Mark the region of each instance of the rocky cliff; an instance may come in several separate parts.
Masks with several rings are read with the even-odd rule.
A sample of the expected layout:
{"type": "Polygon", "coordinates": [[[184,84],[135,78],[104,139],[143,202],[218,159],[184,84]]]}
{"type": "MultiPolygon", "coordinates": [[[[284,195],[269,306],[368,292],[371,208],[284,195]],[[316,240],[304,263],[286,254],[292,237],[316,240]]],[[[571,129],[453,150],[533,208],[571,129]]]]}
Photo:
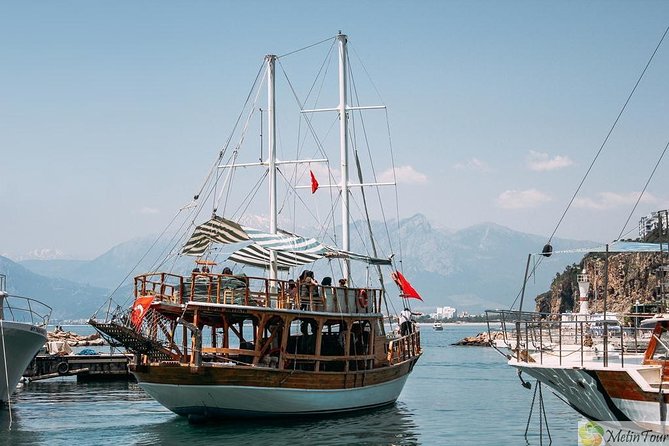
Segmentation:
{"type": "MultiPolygon", "coordinates": [[[[662,264],[663,257],[666,264],[666,255],[642,253],[618,253],[609,255],[607,306],[607,311],[622,313],[629,312],[631,308],[637,301],[641,303],[651,303],[658,300],[659,286],[662,274],[655,271],[662,264]]],[[[584,268],[588,276],[590,283],[590,289],[588,297],[590,312],[602,312],[605,290],[605,262],[603,254],[587,254],[581,262],[567,267],[564,272],[557,274],[552,283],[549,291],[536,297],[536,311],[554,313],[579,312],[579,297],[577,276],[584,268]]]]}

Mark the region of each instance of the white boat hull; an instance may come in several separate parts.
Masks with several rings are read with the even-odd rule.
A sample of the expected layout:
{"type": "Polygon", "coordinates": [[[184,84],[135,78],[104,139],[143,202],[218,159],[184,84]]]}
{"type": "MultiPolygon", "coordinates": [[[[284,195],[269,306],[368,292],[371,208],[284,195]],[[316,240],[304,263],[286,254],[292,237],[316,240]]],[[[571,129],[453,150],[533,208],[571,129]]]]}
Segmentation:
{"type": "Polygon", "coordinates": [[[607,398],[599,387],[596,379],[582,369],[576,368],[544,367],[525,363],[521,366],[515,362],[511,364],[543,384],[552,388],[562,395],[577,411],[591,419],[600,421],[613,420],[619,419],[612,411],[607,402],[607,398]]]}
{"type": "Polygon", "coordinates": [[[46,329],[26,323],[15,322],[0,320],[0,404],[8,402],[10,396],[30,362],[47,340],[46,329]]]}
{"type": "Polygon", "coordinates": [[[594,370],[589,371],[579,368],[543,367],[539,365],[511,363],[517,368],[560,393],[569,404],[587,418],[598,421],[609,421],[632,422],[642,429],[651,429],[662,433],[669,423],[661,421],[663,409],[657,400],[642,400],[639,396],[639,389],[635,385],[642,381],[639,374],[633,369],[624,369],[620,367],[613,367],[608,370],[600,370],[600,374],[615,371],[622,372],[628,375],[630,380],[624,386],[630,398],[615,397],[608,394],[603,383],[594,370]]]}
{"type": "Polygon", "coordinates": [[[402,390],[408,376],[406,374],[397,379],[379,384],[356,388],[332,390],[320,389],[305,389],[218,385],[177,385],[140,382],[139,385],[150,395],[167,408],[177,414],[210,417],[226,416],[245,417],[279,416],[296,414],[313,415],[353,411],[383,406],[395,402],[402,390]]]}

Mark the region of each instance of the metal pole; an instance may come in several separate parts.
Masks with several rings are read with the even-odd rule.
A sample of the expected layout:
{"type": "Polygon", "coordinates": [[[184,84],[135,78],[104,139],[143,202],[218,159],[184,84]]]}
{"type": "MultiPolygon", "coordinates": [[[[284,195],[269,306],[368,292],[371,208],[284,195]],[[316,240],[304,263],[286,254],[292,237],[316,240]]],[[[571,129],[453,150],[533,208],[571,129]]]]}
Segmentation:
{"type": "MultiPolygon", "coordinates": [[[[275,67],[276,55],[266,55],[267,64],[268,88],[268,138],[269,190],[270,222],[270,234],[277,234],[277,203],[276,180],[276,126],[275,103],[275,67]]],[[[275,287],[278,275],[277,254],[275,250],[269,250],[270,255],[269,276],[271,286],[275,287]]]]}
{"type": "Polygon", "coordinates": [[[604,347],[604,356],[603,363],[604,367],[608,367],[608,335],[607,312],[607,298],[608,294],[609,256],[609,246],[607,243],[606,247],[605,258],[605,266],[604,289],[603,299],[604,331],[603,337],[604,347]]]}
{"type": "MultiPolygon", "coordinates": [[[[347,36],[343,34],[338,34],[337,37],[339,48],[339,103],[338,108],[340,123],[341,188],[342,236],[342,249],[345,251],[350,251],[349,217],[349,183],[348,160],[348,132],[347,99],[347,36]]],[[[344,259],[343,266],[343,276],[350,285],[350,263],[349,259],[344,259]]]]}
{"type": "Polygon", "coordinates": [[[528,272],[532,254],[528,254],[523,284],[521,292],[521,296],[519,308],[518,313],[518,318],[520,319],[521,317],[523,304],[527,280],[528,280],[528,272]]]}

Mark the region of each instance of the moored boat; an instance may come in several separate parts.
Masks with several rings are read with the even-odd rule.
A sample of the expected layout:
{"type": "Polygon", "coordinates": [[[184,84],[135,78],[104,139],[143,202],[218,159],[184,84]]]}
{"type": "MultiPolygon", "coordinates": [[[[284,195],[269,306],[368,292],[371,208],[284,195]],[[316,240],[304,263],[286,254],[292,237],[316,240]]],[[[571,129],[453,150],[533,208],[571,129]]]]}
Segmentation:
{"type": "MultiPolygon", "coordinates": [[[[628,422],[642,430],[665,431],[667,422],[666,406],[669,401],[669,376],[667,366],[667,356],[669,352],[669,316],[661,314],[651,317],[641,313],[620,314],[615,317],[604,308],[603,315],[589,314],[587,302],[590,283],[584,273],[578,275],[580,293],[581,311],[567,316],[554,314],[513,311],[488,311],[489,323],[500,322],[504,336],[496,346],[504,346],[509,365],[517,369],[524,385],[523,374],[556,391],[571,407],[590,420],[616,423],[628,422]]],[[[666,253],[666,245],[647,243],[616,242],[593,252],[614,253],[666,253]]],[[[603,275],[608,278],[608,270],[603,275]]]]}
{"type": "Polygon", "coordinates": [[[40,302],[33,299],[8,294],[6,290],[6,276],[0,274],[0,405],[10,402],[10,396],[30,362],[47,341],[47,333],[46,328],[51,312],[51,308],[40,302]]]}
{"type": "MultiPolygon", "coordinates": [[[[342,208],[339,240],[342,247],[329,246],[317,240],[278,229],[277,180],[280,165],[323,162],[328,160],[278,161],[276,156],[275,73],[276,55],[265,56],[265,68],[268,90],[268,160],[254,163],[219,165],[219,169],[266,166],[270,196],[269,231],[264,231],[216,214],[193,229],[179,254],[198,257],[192,273],[152,272],[134,277],[134,302],[130,309],[118,308],[101,321],[95,317],[89,322],[106,337],[136,353],[131,369],[143,389],[169,410],[192,419],[204,417],[243,417],[333,414],[394,404],[422,352],[418,326],[412,322],[401,330],[384,325],[391,316],[381,268],[390,266],[404,309],[408,299],[421,297],[398,270],[393,255],[379,256],[368,224],[371,252],[360,254],[352,252],[350,240],[351,208],[349,201],[352,187],[360,190],[365,207],[364,189],[388,184],[363,182],[357,151],[358,184],[349,181],[349,121],[354,111],[366,108],[348,105],[347,35],[339,34],[333,39],[339,51],[339,107],[301,112],[337,111],[340,117],[340,184],[330,186],[339,189],[338,205],[342,208]],[[329,274],[342,274],[335,284],[329,276],[319,282],[305,266],[320,260],[327,261],[329,274]],[[223,269],[216,259],[216,245],[243,245],[225,259],[230,264],[223,269]],[[365,277],[352,273],[352,261],[365,265],[365,277]],[[262,273],[245,275],[243,266],[262,268],[262,273]],[[378,272],[379,286],[370,284],[371,271],[378,272]],[[290,278],[297,268],[305,268],[297,279],[290,278]]],[[[309,170],[312,195],[320,187],[313,172],[309,170]]]]}

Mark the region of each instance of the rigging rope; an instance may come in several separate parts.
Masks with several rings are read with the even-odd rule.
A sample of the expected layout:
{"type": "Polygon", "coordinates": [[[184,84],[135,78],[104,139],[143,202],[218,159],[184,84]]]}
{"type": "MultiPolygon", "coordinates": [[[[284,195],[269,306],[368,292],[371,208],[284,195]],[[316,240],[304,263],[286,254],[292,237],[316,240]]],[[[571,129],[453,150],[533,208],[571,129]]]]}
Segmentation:
{"type": "Polygon", "coordinates": [[[318,42],[311,44],[299,49],[286,53],[282,55],[278,56],[278,58],[283,58],[294,54],[311,48],[313,47],[332,40],[336,38],[330,37],[327,38],[322,40],[318,42]]]}
{"type": "Polygon", "coordinates": [[[669,26],[665,31],[637,80],[633,88],[629,94],[625,102],[595,156],[565,209],[547,243],[550,243],[574,201],[589,174],[601,153],[608,140],[625,110],[652,61],[666,36],[669,31],[669,26]]]}
{"type": "Polygon", "coordinates": [[[666,152],[669,147],[669,142],[667,142],[649,177],[646,182],[635,203],[629,215],[618,236],[618,239],[620,239],[637,207],[647,188],[654,175],[666,152]]]}
{"type": "MultiPolygon", "coordinates": [[[[557,223],[546,244],[550,244],[574,201],[581,189],[585,181],[608,141],[616,126],[640,83],[669,31],[669,25],[665,30],[663,34],[639,76],[617,116],[584,175],[557,223]]],[[[524,285],[528,282],[530,278],[534,276],[537,268],[542,262],[544,258],[542,257],[534,266],[528,276],[524,278],[524,285]]],[[[521,294],[522,290],[520,290],[510,308],[514,306],[521,294]]],[[[628,223],[626,222],[621,234],[628,223]]]]}

